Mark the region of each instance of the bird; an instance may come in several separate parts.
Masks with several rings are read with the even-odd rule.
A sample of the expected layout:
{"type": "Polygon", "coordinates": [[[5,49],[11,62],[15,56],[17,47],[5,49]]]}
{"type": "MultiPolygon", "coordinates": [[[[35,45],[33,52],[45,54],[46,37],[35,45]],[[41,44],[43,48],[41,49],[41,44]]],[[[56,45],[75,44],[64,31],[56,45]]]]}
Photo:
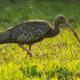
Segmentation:
{"type": "Polygon", "coordinates": [[[56,16],[54,20],[54,26],[49,23],[48,21],[44,20],[31,20],[25,21],[15,25],[15,26],[6,30],[0,32],[0,44],[15,43],[17,43],[23,50],[27,51],[27,54],[31,57],[33,56],[31,50],[33,44],[41,41],[46,38],[49,38],[57,36],[60,32],[60,25],[63,24],[64,24],[65,29],[67,27],[69,27],[70,28],[76,38],[77,38],[80,44],[80,40],[76,32],[72,27],[68,21],[66,19],[64,15],[60,14],[56,16]],[[25,48],[24,45],[25,44],[29,46],[29,49],[25,48]]]}

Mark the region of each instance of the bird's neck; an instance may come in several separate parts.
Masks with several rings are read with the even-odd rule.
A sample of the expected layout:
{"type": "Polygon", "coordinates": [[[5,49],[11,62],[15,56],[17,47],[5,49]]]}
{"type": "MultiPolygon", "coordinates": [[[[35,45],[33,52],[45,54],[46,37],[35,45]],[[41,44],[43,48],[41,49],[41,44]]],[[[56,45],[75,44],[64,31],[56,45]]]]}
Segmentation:
{"type": "Polygon", "coordinates": [[[55,23],[54,24],[54,28],[51,28],[49,32],[48,37],[53,37],[58,35],[60,31],[59,26],[59,24],[55,23]]]}
{"type": "Polygon", "coordinates": [[[59,24],[55,23],[54,26],[55,26],[53,30],[52,31],[52,36],[54,36],[58,35],[59,31],[60,33],[59,24]]]}
{"type": "Polygon", "coordinates": [[[55,22],[54,25],[54,30],[55,32],[59,32],[60,30],[59,28],[60,26],[61,25],[55,22]]]}

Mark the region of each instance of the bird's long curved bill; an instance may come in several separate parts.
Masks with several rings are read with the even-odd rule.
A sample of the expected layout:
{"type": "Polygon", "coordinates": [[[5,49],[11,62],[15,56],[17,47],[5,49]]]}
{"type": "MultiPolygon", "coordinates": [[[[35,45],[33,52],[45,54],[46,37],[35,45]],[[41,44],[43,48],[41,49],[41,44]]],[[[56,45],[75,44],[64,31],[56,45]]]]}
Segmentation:
{"type": "Polygon", "coordinates": [[[73,33],[73,34],[77,39],[80,44],[80,39],[77,34],[76,32],[68,22],[66,22],[65,25],[70,28],[73,33]]]}

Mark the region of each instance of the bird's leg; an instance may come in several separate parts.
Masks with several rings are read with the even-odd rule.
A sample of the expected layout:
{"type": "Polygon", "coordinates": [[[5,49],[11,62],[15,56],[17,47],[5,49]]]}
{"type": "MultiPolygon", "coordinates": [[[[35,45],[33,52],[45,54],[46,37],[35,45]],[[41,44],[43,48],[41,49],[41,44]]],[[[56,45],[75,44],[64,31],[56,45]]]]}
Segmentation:
{"type": "Polygon", "coordinates": [[[29,49],[31,52],[31,48],[32,44],[29,44],[29,49]]]}
{"type": "MultiPolygon", "coordinates": [[[[32,44],[29,44],[29,51],[31,51],[31,48],[32,44]]],[[[32,53],[29,54],[32,56],[32,53]]]]}
{"type": "MultiPolygon", "coordinates": [[[[23,46],[23,44],[18,44],[23,50],[27,51],[28,54],[31,58],[32,56],[32,55],[31,51],[30,51],[23,46]]],[[[31,49],[31,46],[30,47],[31,49]]]]}

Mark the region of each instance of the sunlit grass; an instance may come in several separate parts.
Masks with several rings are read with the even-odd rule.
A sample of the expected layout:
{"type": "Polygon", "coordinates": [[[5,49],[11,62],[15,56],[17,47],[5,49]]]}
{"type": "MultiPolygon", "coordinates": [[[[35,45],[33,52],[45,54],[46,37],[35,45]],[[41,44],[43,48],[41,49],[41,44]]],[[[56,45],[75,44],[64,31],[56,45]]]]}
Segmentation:
{"type": "MultiPolygon", "coordinates": [[[[18,79],[19,80],[57,80],[58,76],[61,76],[61,79],[64,79],[69,80],[73,78],[75,79],[73,80],[77,80],[75,75],[77,74],[75,73],[80,73],[80,46],[77,40],[72,34],[72,33],[65,30],[62,30],[60,34],[57,36],[53,38],[45,39],[42,41],[33,45],[32,48],[33,56],[31,59],[27,54],[27,53],[20,48],[19,48],[17,44],[8,44],[0,45],[0,79],[3,80],[7,79],[8,80],[14,80],[12,79],[16,80],[18,79]]],[[[26,49],[27,48],[29,47],[25,45],[26,49]]],[[[77,32],[79,30],[78,28],[77,32]]],[[[79,31],[78,34],[80,34],[79,31]]]]}

